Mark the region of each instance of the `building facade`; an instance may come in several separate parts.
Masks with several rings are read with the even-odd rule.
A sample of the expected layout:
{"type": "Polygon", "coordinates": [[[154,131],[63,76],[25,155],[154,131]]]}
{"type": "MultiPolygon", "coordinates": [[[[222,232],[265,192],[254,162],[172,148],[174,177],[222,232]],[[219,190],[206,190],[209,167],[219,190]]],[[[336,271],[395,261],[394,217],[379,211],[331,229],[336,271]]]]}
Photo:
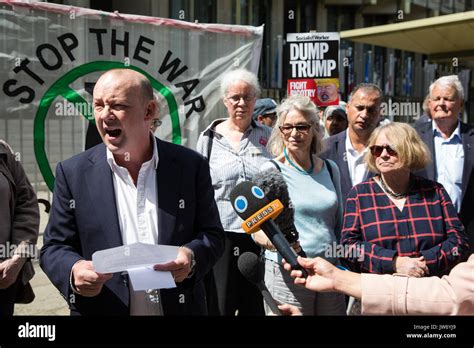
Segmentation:
{"type": "MultiPolygon", "coordinates": [[[[259,76],[265,95],[280,99],[286,94],[284,75],[285,64],[283,50],[287,33],[293,33],[314,31],[321,32],[336,32],[450,14],[473,10],[473,0],[437,0],[433,1],[419,0],[233,0],[146,0],[132,2],[125,0],[65,0],[53,2],[108,11],[162,17],[194,22],[250,25],[257,26],[265,24],[264,37],[259,76]]],[[[454,60],[447,58],[430,60],[426,55],[384,47],[356,43],[346,40],[340,40],[340,83],[342,99],[346,99],[354,85],[361,82],[370,82],[378,84],[384,91],[386,98],[393,102],[421,102],[426,94],[430,83],[439,76],[450,74],[459,74],[467,91],[466,110],[471,110],[471,88],[470,67],[474,61],[469,56],[454,60]]],[[[466,112],[464,117],[466,121],[473,121],[466,112]]]]}

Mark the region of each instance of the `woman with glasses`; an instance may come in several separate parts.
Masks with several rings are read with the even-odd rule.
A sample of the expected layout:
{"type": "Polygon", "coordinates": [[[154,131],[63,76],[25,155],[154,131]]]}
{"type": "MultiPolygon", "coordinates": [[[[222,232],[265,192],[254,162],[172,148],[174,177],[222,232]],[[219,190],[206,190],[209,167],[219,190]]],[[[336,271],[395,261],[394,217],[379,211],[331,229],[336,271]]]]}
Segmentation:
{"type": "MultiPolygon", "coordinates": [[[[308,257],[321,256],[336,264],[338,256],[331,252],[332,246],[336,245],[342,223],[342,207],[339,171],[335,163],[329,160],[325,161],[318,157],[322,144],[322,133],[319,126],[318,110],[308,97],[294,95],[287,98],[277,109],[278,118],[267,147],[276,158],[262,166],[262,171],[279,170],[288,186],[289,195],[294,211],[295,226],[299,234],[299,245],[293,246],[297,250],[300,245],[308,257]]],[[[345,302],[342,294],[330,293],[315,293],[295,285],[288,272],[283,269],[282,259],[264,233],[260,231],[254,234],[255,241],[265,249],[265,282],[272,296],[279,302],[296,305],[304,315],[343,315],[345,311],[345,302]]],[[[266,305],[266,313],[271,315],[271,310],[266,305]]]]}
{"type": "Polygon", "coordinates": [[[448,273],[458,262],[462,261],[467,251],[467,236],[449,197],[441,184],[417,176],[412,173],[425,167],[430,157],[428,149],[412,127],[402,123],[390,123],[375,130],[370,137],[369,144],[370,151],[365,158],[369,168],[376,176],[353,187],[347,198],[342,235],[342,243],[348,246],[349,250],[356,248],[363,253],[357,257],[348,254],[348,259],[361,267],[362,272],[385,274],[397,273],[415,277],[440,276],[448,273]]]}
{"type": "Polygon", "coordinates": [[[232,189],[242,181],[251,181],[263,163],[271,157],[265,147],[270,136],[271,128],[254,121],[252,117],[256,100],[260,93],[260,87],[256,75],[244,69],[237,69],[226,73],[221,80],[221,89],[222,99],[227,111],[227,117],[218,119],[212,122],[200,136],[197,145],[197,151],[208,159],[210,167],[212,181],[215,192],[215,198],[219,211],[221,220],[226,236],[226,245],[224,254],[213,269],[216,282],[220,315],[264,315],[262,297],[256,287],[242,276],[237,267],[237,261],[239,256],[247,250],[258,254],[261,250],[244,231],[241,226],[242,221],[235,212],[232,207],[229,196],[232,189]]]}

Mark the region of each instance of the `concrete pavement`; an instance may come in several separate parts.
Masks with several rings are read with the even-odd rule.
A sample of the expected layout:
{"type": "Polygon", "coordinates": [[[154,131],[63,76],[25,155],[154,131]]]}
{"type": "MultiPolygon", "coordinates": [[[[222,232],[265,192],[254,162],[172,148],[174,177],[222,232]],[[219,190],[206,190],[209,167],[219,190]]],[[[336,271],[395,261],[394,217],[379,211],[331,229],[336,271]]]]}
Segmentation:
{"type": "Polygon", "coordinates": [[[42,271],[39,266],[39,264],[36,260],[35,265],[35,277],[30,281],[36,296],[34,301],[29,304],[17,304],[15,307],[15,311],[14,315],[69,315],[69,311],[66,302],[55,287],[51,283],[47,277],[42,271]]]}

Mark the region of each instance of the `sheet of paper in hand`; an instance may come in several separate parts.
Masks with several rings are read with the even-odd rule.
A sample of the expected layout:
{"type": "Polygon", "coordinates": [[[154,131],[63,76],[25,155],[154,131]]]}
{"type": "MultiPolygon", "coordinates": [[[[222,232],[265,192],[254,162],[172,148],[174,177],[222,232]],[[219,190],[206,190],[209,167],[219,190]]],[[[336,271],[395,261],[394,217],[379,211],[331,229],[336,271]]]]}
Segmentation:
{"type": "Polygon", "coordinates": [[[101,273],[112,273],[125,271],[130,269],[149,266],[157,264],[166,263],[176,259],[179,246],[159,245],[140,243],[135,243],[133,244],[97,251],[92,256],[93,265],[96,272],[101,273]]]}

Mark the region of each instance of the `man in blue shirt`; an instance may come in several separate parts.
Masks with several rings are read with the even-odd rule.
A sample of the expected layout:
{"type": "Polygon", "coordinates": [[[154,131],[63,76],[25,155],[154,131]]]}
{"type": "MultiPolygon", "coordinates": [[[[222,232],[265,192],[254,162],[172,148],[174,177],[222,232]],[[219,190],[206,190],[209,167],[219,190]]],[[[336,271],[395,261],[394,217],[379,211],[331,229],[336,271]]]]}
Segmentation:
{"type": "Polygon", "coordinates": [[[464,91],[457,75],[443,76],[431,84],[429,88],[429,109],[433,121],[414,126],[432,153],[432,163],[419,173],[426,178],[440,182],[446,189],[464,225],[469,236],[470,250],[474,251],[474,193],[474,126],[463,123],[459,118],[464,102],[464,91]]]}

